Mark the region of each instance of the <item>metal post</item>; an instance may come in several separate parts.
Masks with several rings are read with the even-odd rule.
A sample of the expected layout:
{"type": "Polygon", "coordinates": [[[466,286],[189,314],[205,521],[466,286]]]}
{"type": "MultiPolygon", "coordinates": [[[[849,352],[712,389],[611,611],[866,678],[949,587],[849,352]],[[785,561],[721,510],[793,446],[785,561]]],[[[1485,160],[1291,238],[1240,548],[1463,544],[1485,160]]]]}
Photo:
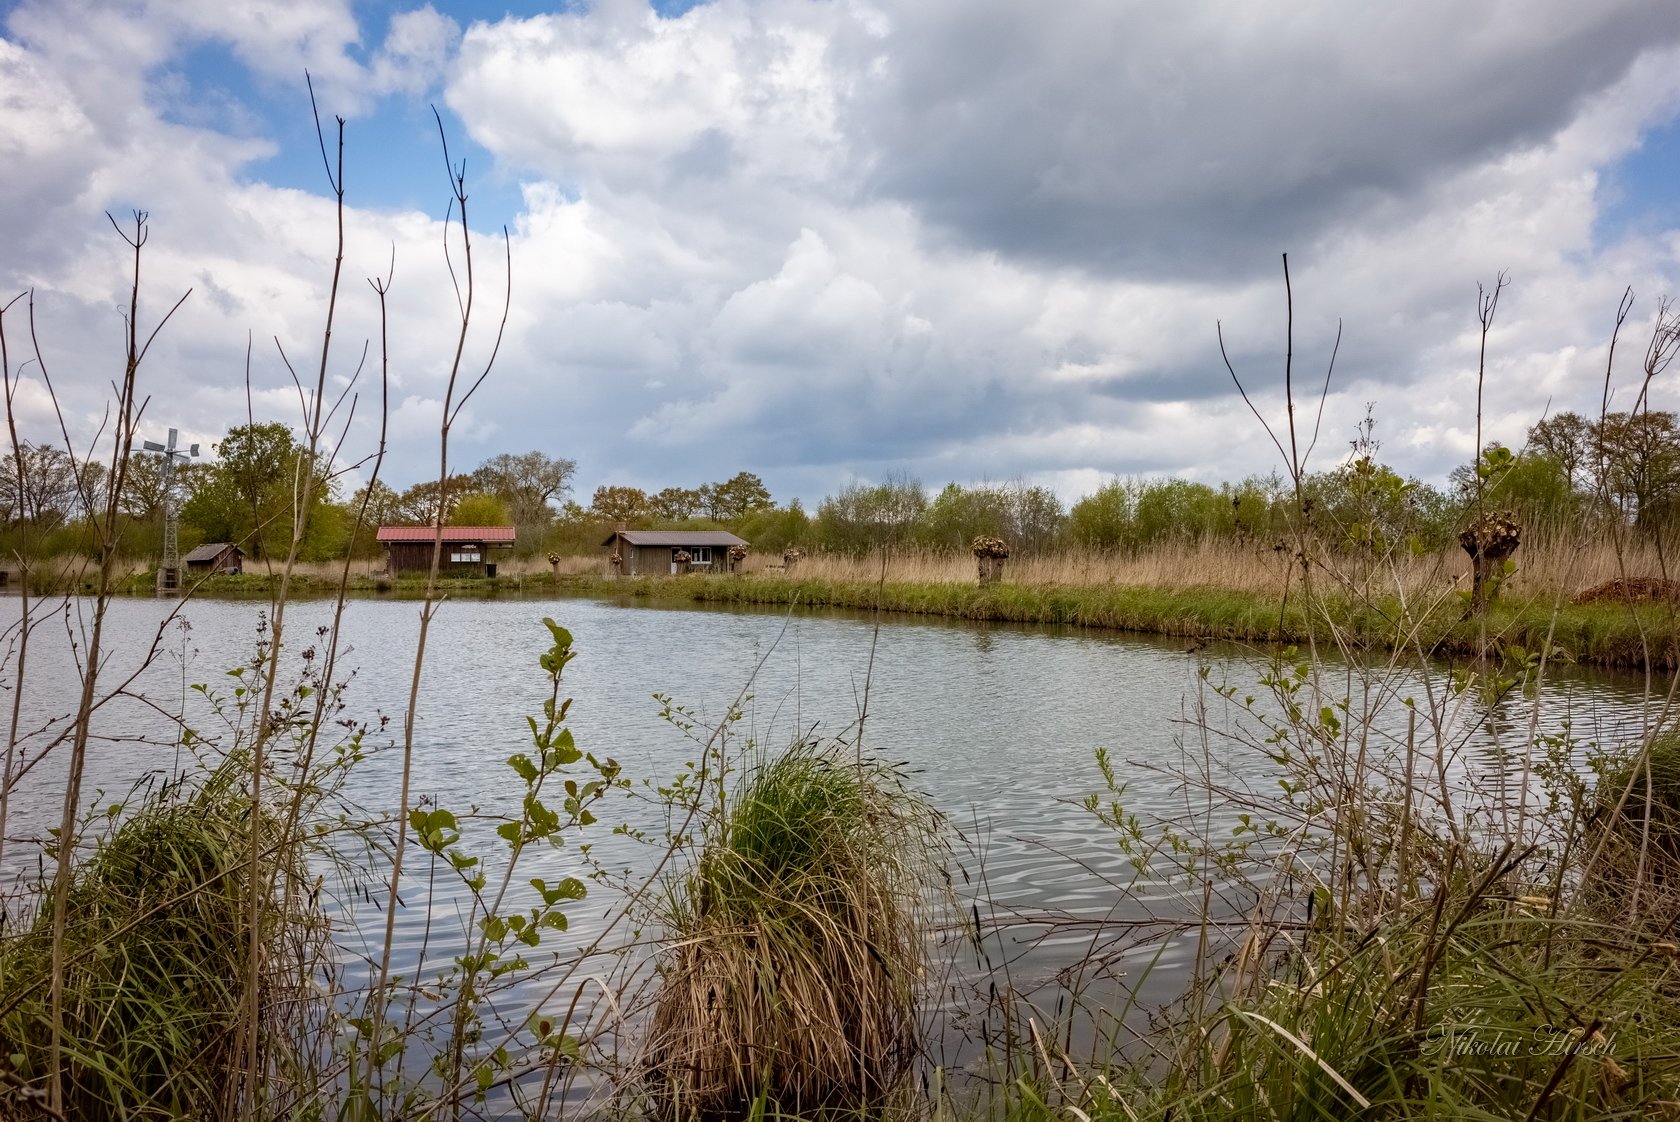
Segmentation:
{"type": "Polygon", "coordinates": [[[178,429],[170,428],[166,446],[150,441],[143,442],[143,450],[163,454],[162,477],[164,520],[163,554],[157,576],[156,593],[160,596],[173,596],[178,594],[181,586],[181,565],[178,542],[178,510],[174,489],[174,467],[176,458],[196,458],[199,454],[199,444],[192,444],[189,449],[177,449],[178,429]]]}

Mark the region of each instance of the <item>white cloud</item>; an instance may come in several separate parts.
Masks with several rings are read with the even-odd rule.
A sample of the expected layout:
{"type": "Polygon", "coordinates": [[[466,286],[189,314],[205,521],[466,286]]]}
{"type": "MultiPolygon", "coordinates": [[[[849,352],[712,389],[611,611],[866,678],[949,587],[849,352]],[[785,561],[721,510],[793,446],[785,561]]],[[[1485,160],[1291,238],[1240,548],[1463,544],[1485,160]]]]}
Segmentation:
{"type": "Polygon", "coordinates": [[[386,39],[373,58],[371,65],[370,86],[378,94],[401,93],[416,95],[427,93],[443,75],[461,35],[460,26],[453,20],[439,13],[429,4],[416,10],[399,13],[392,17],[386,39]]]}
{"type": "MultiPolygon", "coordinates": [[[[1437,476],[1468,455],[1475,372],[1475,285],[1510,270],[1486,384],[1488,435],[1513,442],[1540,412],[1596,402],[1610,314],[1626,283],[1649,301],[1680,277],[1680,233],[1601,244],[1604,172],[1680,108],[1680,20],[1667,3],[1406,5],[1354,16],[1328,4],[1274,8],[1222,0],[1155,10],[1079,0],[1056,16],[1005,0],[716,0],[663,20],[635,0],[609,0],[551,15],[456,26],[447,6],[399,14],[371,53],[347,3],[161,4],[94,18],[91,6],[24,4],[0,48],[0,157],[24,171],[0,184],[1,280],[38,286],[64,370],[108,370],[124,260],[99,211],[149,202],[148,308],[197,287],[151,361],[180,426],[210,436],[243,419],[245,333],[255,334],[260,404],[289,407],[272,336],[313,376],[333,246],[331,205],[319,196],[253,181],[246,170],[272,146],[168,113],[166,76],[192,43],[219,42],[265,80],[292,81],[305,64],[349,107],[435,87],[524,193],[512,236],[514,303],[500,360],[458,433],[457,463],[533,446],[580,459],[580,483],[690,484],[748,469],[813,498],[847,478],[905,468],[932,482],[1030,477],[1066,490],[1118,472],[1173,471],[1214,479],[1275,467],[1276,452],[1232,390],[1213,329],[1221,321],[1232,360],[1266,416],[1279,419],[1284,307],[1278,254],[1292,253],[1298,384],[1317,392],[1340,317],[1345,329],[1317,462],[1335,460],[1371,400],[1387,455],[1403,469],[1437,476]]],[[[391,303],[394,478],[428,472],[456,314],[437,221],[419,213],[353,209],[332,372],[344,379],[379,322],[365,279],[398,261],[391,303]]],[[[499,315],[501,246],[479,235],[481,333],[499,315]]],[[[78,418],[96,416],[103,374],[73,388],[78,418]]],[[[480,332],[465,362],[475,376],[488,354],[480,332]]]]}

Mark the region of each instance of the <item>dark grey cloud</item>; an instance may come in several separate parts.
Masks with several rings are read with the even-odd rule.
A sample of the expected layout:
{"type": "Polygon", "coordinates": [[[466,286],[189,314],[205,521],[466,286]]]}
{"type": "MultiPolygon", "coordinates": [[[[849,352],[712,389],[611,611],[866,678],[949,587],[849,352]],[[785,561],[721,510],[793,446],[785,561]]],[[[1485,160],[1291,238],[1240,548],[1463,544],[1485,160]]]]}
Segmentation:
{"type": "Polygon", "coordinates": [[[1045,6],[1002,0],[895,4],[886,43],[860,42],[859,53],[875,52],[879,73],[859,87],[847,118],[855,150],[869,157],[873,191],[902,200],[959,243],[1029,259],[1133,276],[1230,275],[1271,268],[1279,250],[1304,248],[1381,200],[1411,196],[1441,176],[1545,139],[1570,120],[1586,98],[1623,76],[1640,53],[1680,40],[1680,6],[1664,0],[1600,3],[1426,2],[1386,5],[1212,3],[1193,6],[1121,4],[1095,0],[1045,6]]]}

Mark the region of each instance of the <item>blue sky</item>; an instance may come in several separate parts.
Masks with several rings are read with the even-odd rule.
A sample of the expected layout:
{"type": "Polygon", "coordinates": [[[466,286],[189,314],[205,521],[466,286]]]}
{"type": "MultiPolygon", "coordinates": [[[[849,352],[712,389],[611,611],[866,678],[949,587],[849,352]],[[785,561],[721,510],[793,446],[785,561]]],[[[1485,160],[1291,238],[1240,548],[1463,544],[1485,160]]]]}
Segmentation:
{"type": "MultiPolygon", "coordinates": [[[[1070,0],[1051,17],[1017,0],[717,0],[650,7],[642,0],[480,5],[332,0],[28,0],[0,5],[1,278],[9,291],[31,286],[71,420],[91,437],[101,417],[122,264],[102,212],[139,205],[153,212],[147,297],[194,292],[160,340],[151,375],[189,437],[208,443],[245,416],[244,348],[253,337],[253,408],[296,423],[296,395],[277,356],[317,345],[332,223],[302,75],[314,73],[323,114],[347,116],[347,272],[331,374],[347,381],[379,315],[363,279],[398,262],[391,308],[391,481],[405,484],[432,471],[455,307],[441,250],[448,191],[432,108],[467,167],[485,309],[501,288],[498,229],[509,227],[514,293],[498,364],[453,434],[455,464],[533,448],[578,459],[581,497],[601,483],[683,486],[757,470],[778,496],[815,500],[850,480],[909,473],[929,484],[1031,479],[1072,498],[1118,473],[1226,479],[1278,466],[1218,358],[1216,321],[1263,410],[1280,413],[1281,253],[1294,267],[1298,354],[1324,356],[1339,321],[1345,332],[1320,457],[1329,466],[1372,401],[1385,458],[1403,471],[1438,480],[1473,447],[1474,289],[1504,269],[1512,278],[1491,350],[1486,431],[1515,444],[1541,412],[1595,403],[1608,322],[1623,287],[1636,289],[1636,329],[1680,278],[1680,8],[1664,0],[1494,0],[1473,10],[1439,0],[1349,14],[1336,3],[1193,0],[1167,7],[1070,0]]],[[[376,387],[364,373],[345,458],[371,447],[376,387]]],[[[480,362],[490,347],[482,314],[466,353],[480,362]]],[[[1680,392],[1662,383],[1657,403],[1680,407],[1680,392]]]]}
{"type": "Polygon", "coordinates": [[[1599,241],[1610,242],[1631,236],[1654,237],[1680,226],[1680,117],[1671,117],[1644,132],[1636,149],[1612,163],[1605,169],[1600,194],[1603,206],[1599,216],[1599,241]]]}

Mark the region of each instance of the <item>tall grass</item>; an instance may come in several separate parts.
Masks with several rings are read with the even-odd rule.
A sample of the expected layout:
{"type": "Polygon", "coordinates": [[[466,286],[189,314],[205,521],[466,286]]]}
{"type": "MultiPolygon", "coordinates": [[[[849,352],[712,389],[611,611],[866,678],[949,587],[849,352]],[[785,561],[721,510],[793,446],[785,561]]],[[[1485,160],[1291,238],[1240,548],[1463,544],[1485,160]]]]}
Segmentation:
{"type": "MultiPolygon", "coordinates": [[[[280,808],[267,804],[252,823],[245,788],[250,760],[242,754],[142,792],[130,804],[104,808],[119,825],[72,867],[62,959],[63,1118],[241,1118],[237,1088],[246,1068],[237,1031],[245,1002],[246,906],[253,893],[268,898],[258,939],[258,1088],[253,1094],[275,1118],[314,1105],[322,1032],[330,1011],[317,973],[330,935],[317,893],[318,846],[289,845],[280,808]],[[251,830],[260,838],[260,861],[254,870],[247,859],[251,830]]],[[[0,944],[0,1038],[7,1042],[6,1086],[0,1093],[9,1118],[52,1118],[45,1099],[27,1092],[44,1081],[52,1064],[49,994],[53,968],[51,895],[43,894],[38,912],[22,937],[0,944]]]]}
{"type": "Polygon", "coordinates": [[[939,818],[904,785],[903,777],[884,764],[855,757],[850,745],[802,742],[752,768],[739,790],[710,814],[694,866],[676,882],[659,916],[668,938],[639,1070],[656,1115],[667,1119],[739,1119],[756,1109],[792,1112],[875,1108],[903,1096],[906,1078],[922,1049],[919,1002],[924,990],[930,879],[938,872],[939,818]]]}
{"type": "MultiPolygon", "coordinates": [[[[1299,567],[1292,550],[1275,548],[1276,542],[1242,542],[1223,536],[1185,541],[1164,541],[1133,551],[1068,550],[1010,558],[1005,565],[1005,581],[1028,587],[1128,586],[1167,590],[1220,589],[1278,599],[1295,584],[1299,567]]],[[[1618,544],[1582,527],[1564,527],[1530,535],[1516,556],[1516,569],[1500,593],[1513,599],[1570,602],[1579,592],[1626,574],[1656,576],[1667,570],[1661,544],[1641,538],[1618,544]]],[[[882,580],[896,584],[974,584],[973,559],[965,554],[896,549],[884,557],[815,553],[800,561],[791,573],[772,559],[749,554],[746,571],[763,576],[825,582],[867,584],[882,580]]],[[[1402,550],[1385,553],[1376,561],[1382,577],[1377,592],[1401,591],[1413,598],[1465,587],[1471,569],[1465,553],[1456,549],[1416,554],[1402,550]]],[[[1371,568],[1372,560],[1356,553],[1315,552],[1327,590],[1356,583],[1357,575],[1371,568]]],[[[590,572],[590,566],[580,559],[574,572],[590,572]]]]}

